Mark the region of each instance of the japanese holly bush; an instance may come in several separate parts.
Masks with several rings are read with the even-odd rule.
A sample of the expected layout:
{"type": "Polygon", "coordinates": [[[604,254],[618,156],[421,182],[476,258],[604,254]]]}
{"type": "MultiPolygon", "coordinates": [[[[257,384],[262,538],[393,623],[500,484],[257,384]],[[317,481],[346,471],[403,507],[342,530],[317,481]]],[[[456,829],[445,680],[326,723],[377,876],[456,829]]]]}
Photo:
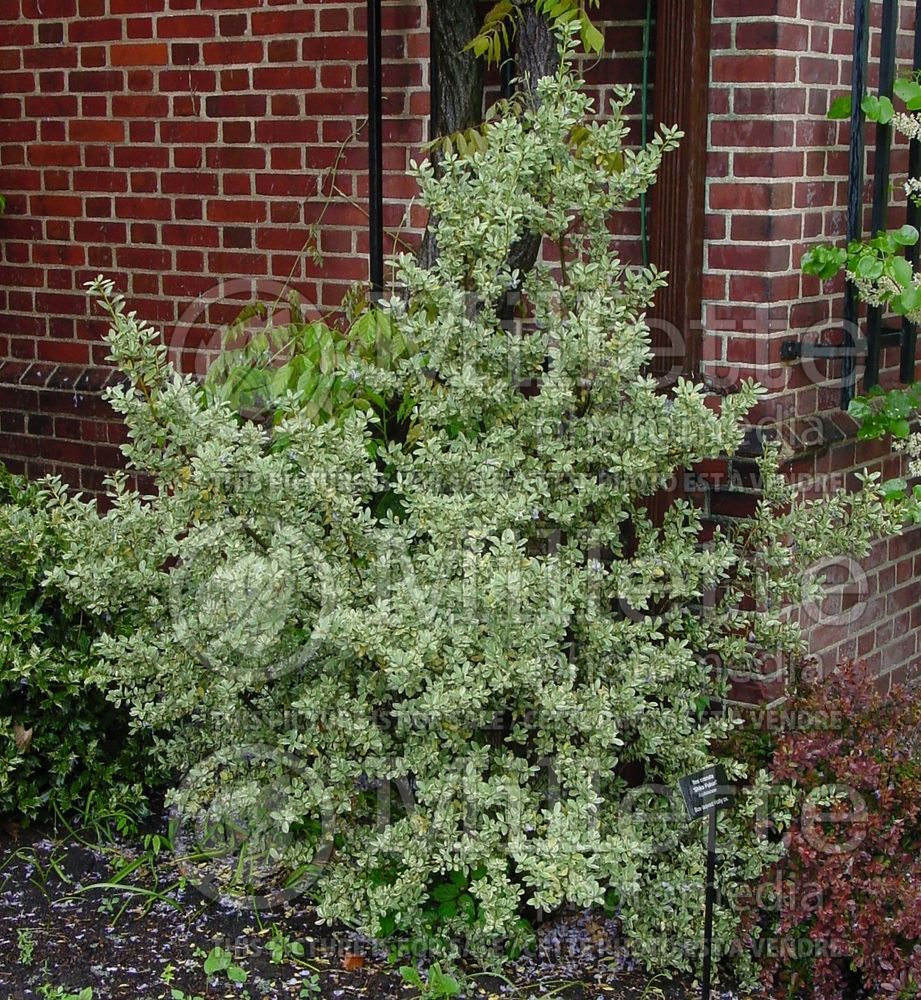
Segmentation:
{"type": "MultiPolygon", "coordinates": [[[[565,58],[559,74],[542,81],[536,106],[492,122],[485,151],[414,168],[440,251],[430,270],[408,255],[395,259],[395,290],[382,307],[408,350],[387,365],[353,355],[354,381],[381,397],[413,400],[400,435],[383,436],[375,410],[349,406],[336,420],[317,420],[288,392],[271,427],[249,421],[169,366],[159,336],[100,278],[91,292],[109,314],[111,355],[129,379],[108,396],[130,430],[125,457],[156,486],[142,495],[116,476],[104,517],[90,504],[61,500],[70,522],[71,555],[52,580],[90,611],[112,610],[122,626],[97,642],[101,677],[178,777],[171,803],[184,820],[224,817],[244,831],[249,854],[310,884],[322,917],[452,957],[462,948],[482,958],[522,942],[522,918],[604,902],[617,911],[636,955],[652,963],[690,969],[698,962],[703,863],[699,829],[676,819],[674,781],[712,760],[711,744],[733,726],[717,705],[726,667],[757,669],[759,657],[800,649],[798,633],[779,605],[800,595],[803,566],[830,551],[862,552],[872,536],[896,525],[872,482],[858,495],[805,505],[786,489],[765,456],[766,495],[754,518],[702,541],[701,514],[678,499],[657,523],[646,505],[678,469],[737,450],[757,389],[747,382],[716,411],[700,386],[683,380],[665,394],[647,372],[652,350],[644,314],[665,276],[623,264],[608,226],[613,213],[648,189],[679,134],[666,128],[642,151],[625,150],[627,90],[619,90],[606,119],[597,122],[565,58]],[[509,248],[528,232],[540,232],[562,261],[522,276],[508,271],[509,248]],[[505,292],[519,284],[523,304],[512,322],[504,317],[505,292]]],[[[726,953],[735,932],[735,895],[776,856],[776,847],[753,831],[766,789],[762,774],[724,817],[718,950],[726,953]]]]}

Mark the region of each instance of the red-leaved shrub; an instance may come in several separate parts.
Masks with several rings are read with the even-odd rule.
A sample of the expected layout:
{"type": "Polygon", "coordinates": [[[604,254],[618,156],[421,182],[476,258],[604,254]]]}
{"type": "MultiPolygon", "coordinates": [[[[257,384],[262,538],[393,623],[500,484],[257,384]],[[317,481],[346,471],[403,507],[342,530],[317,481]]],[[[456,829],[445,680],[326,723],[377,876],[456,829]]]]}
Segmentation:
{"type": "Polygon", "coordinates": [[[849,662],[796,698],[784,716],[793,724],[779,739],[772,768],[775,781],[792,784],[797,796],[786,856],[773,875],[776,923],[766,936],[765,975],[774,996],[805,996],[828,1000],[866,996],[917,997],[921,986],[921,692],[898,687],[883,695],[864,665],[849,662]]]}

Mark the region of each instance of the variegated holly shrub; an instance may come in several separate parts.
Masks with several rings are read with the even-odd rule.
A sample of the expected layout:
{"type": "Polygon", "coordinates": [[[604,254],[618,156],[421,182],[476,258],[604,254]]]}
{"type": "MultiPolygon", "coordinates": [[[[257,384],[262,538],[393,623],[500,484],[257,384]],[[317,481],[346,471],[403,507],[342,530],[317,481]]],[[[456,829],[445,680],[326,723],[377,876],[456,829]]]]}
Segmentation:
{"type": "MultiPolygon", "coordinates": [[[[348,359],[351,379],[374,398],[412,401],[385,430],[379,409],[348,406],[335,419],[317,419],[291,391],[281,397],[275,422],[255,424],[169,366],[160,337],[101,279],[90,290],[110,316],[111,357],[129,378],[108,397],[128,426],[127,460],[156,484],[144,492],[114,477],[109,512],[60,496],[70,521],[71,557],[53,576],[74,602],[116,615],[122,626],[98,642],[102,678],[177,775],[171,804],[192,828],[236,825],[236,847],[295,890],[314,893],[322,919],[353,924],[402,948],[408,939],[449,958],[464,949],[482,958],[523,942],[529,920],[565,907],[609,904],[637,956],[660,967],[697,968],[701,936],[703,863],[699,828],[681,820],[673,796],[677,777],[706,764],[733,721],[717,709],[727,667],[756,669],[760,657],[799,650],[799,634],[780,606],[801,596],[802,567],[831,551],[858,552],[895,521],[870,480],[862,493],[810,505],[795,498],[765,458],[766,493],[754,517],[702,540],[701,513],[679,499],[656,521],[647,504],[677,470],[736,451],[758,390],[748,382],[714,408],[701,386],[683,380],[665,393],[648,373],[650,339],[645,316],[664,275],[622,263],[610,227],[611,215],[647,190],[679,134],[664,128],[642,152],[625,148],[629,91],[619,89],[605,120],[596,120],[566,57],[558,75],[541,82],[537,106],[490,122],[482,151],[414,168],[440,252],[429,270],[407,255],[394,260],[394,288],[381,308],[407,348],[386,365],[359,355],[348,359]],[[529,232],[540,232],[558,260],[521,277],[508,271],[509,248],[529,232]],[[506,291],[520,283],[521,307],[507,319],[506,291]]],[[[755,829],[767,795],[764,777],[752,774],[733,811],[723,815],[717,949],[723,955],[734,937],[736,893],[777,856],[777,845],[755,829]]]]}

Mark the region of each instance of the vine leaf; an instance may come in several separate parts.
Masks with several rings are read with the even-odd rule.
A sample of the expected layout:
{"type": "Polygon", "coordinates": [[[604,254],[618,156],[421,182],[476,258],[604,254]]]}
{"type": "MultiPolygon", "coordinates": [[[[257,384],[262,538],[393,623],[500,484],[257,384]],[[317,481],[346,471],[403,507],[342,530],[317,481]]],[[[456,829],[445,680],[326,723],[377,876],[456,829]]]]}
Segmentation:
{"type": "Polygon", "coordinates": [[[849,118],[852,110],[852,101],[850,95],[842,95],[835,99],[830,106],[827,114],[827,118],[833,120],[840,120],[849,118]]]}
{"type": "Polygon", "coordinates": [[[499,64],[502,58],[503,51],[508,51],[512,40],[517,32],[517,24],[521,17],[520,5],[512,0],[499,0],[485,16],[484,23],[479,33],[465,46],[464,51],[472,50],[477,57],[486,59],[488,65],[499,64]]]}
{"type": "MultiPolygon", "coordinates": [[[[464,51],[472,51],[477,57],[486,59],[488,65],[500,65],[504,54],[509,52],[521,19],[524,0],[498,0],[485,16],[483,27],[465,47],[464,51]]],[[[597,8],[601,0],[536,0],[534,8],[554,26],[578,21],[581,41],[586,51],[598,54],[603,53],[605,40],[603,32],[593,23],[587,12],[588,7],[597,8]]]]}

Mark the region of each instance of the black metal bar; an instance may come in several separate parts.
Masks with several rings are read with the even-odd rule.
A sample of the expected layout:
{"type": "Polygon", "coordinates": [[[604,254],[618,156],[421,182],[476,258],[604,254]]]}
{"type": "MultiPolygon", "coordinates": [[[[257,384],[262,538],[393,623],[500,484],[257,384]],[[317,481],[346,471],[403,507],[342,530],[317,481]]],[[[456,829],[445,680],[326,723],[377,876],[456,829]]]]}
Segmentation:
{"type": "MultiPolygon", "coordinates": [[[[875,155],[871,232],[873,236],[886,228],[889,191],[892,125],[877,122],[875,137],[876,146],[875,155]]],[[[896,52],[899,12],[898,0],[883,0],[880,48],[879,81],[878,96],[892,99],[896,65],[896,52]]],[[[867,390],[878,383],[880,367],[880,349],[879,336],[882,320],[882,308],[870,307],[867,314],[867,336],[868,346],[864,378],[864,385],[867,390]]]]}
{"type": "Polygon", "coordinates": [[[377,299],[383,294],[384,282],[383,168],[382,58],[381,0],[367,0],[368,65],[369,166],[369,267],[372,298],[377,299]]]}
{"type": "Polygon", "coordinates": [[[717,828],[717,812],[715,808],[709,814],[707,845],[705,901],[704,945],[702,988],[702,1000],[711,1000],[713,918],[715,898],[716,840],[717,828]]]}
{"type": "MultiPolygon", "coordinates": [[[[917,327],[905,318],[903,322],[900,364],[900,380],[904,383],[915,382],[916,364],[917,327]]],[[[915,71],[921,70],[921,0],[915,0],[915,27],[913,65],[915,71]]],[[[921,140],[911,140],[909,149],[908,177],[915,179],[921,178],[921,140]]],[[[921,227],[921,209],[909,198],[906,221],[917,228],[921,227]]],[[[919,257],[919,246],[907,247],[906,258],[912,266],[913,270],[917,269],[919,257]]]]}
{"type": "MultiPolygon", "coordinates": [[[[861,237],[863,229],[862,223],[864,160],[863,113],[861,103],[865,89],[869,35],[869,0],[855,0],[852,84],[851,93],[852,105],[850,127],[849,172],[847,225],[848,242],[861,237]]],[[[859,304],[854,284],[846,281],[843,324],[844,348],[853,347],[859,304]]],[[[845,357],[842,368],[841,406],[846,409],[854,395],[856,360],[852,355],[845,357]]]]}
{"type": "MultiPolygon", "coordinates": [[[[828,359],[859,358],[867,351],[868,343],[865,338],[859,337],[849,346],[822,344],[797,338],[781,341],[781,361],[789,361],[823,358],[828,359]]],[[[884,347],[902,345],[902,332],[900,327],[895,328],[884,325],[878,335],[880,345],[884,347]]]]}
{"type": "Polygon", "coordinates": [[[782,341],[781,348],[781,360],[788,361],[803,359],[830,359],[837,360],[858,357],[861,345],[866,347],[866,341],[858,340],[854,345],[846,347],[840,346],[804,343],[798,340],[782,341]]]}

